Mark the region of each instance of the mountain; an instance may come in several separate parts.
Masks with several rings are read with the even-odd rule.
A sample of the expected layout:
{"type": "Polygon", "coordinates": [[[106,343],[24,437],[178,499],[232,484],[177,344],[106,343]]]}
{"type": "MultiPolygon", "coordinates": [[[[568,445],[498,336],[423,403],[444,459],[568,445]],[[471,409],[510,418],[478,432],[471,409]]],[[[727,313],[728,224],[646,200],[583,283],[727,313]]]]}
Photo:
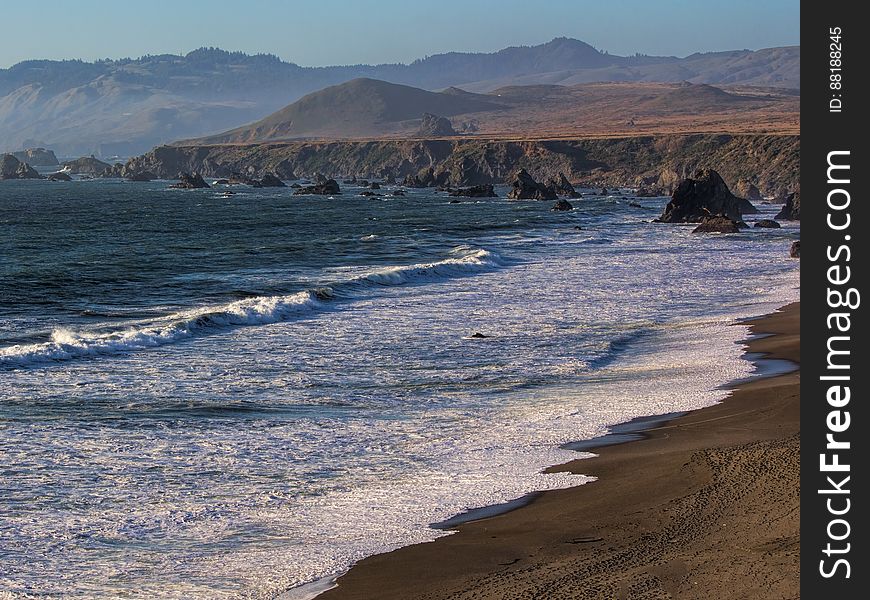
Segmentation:
{"type": "Polygon", "coordinates": [[[0,70],[0,151],[14,151],[37,146],[50,148],[60,155],[96,154],[102,156],[137,153],[163,142],[217,133],[264,117],[311,92],[359,78],[371,78],[433,91],[456,85],[469,92],[486,92],[505,86],[540,84],[574,85],[581,83],[609,81],[655,81],[799,88],[800,47],[698,54],[687,57],[618,56],[601,52],[580,40],[558,38],[542,45],[510,47],[493,53],[452,52],[428,57],[406,64],[360,65],[307,68],[265,54],[253,55],[205,47],[182,56],[168,54],[96,62],[32,60],[0,70]]]}
{"type": "Polygon", "coordinates": [[[255,123],[232,130],[220,135],[203,138],[202,143],[234,143],[309,137],[372,137],[392,132],[404,122],[420,119],[425,112],[447,117],[462,114],[496,110],[502,108],[485,95],[465,93],[455,89],[439,93],[368,78],[358,78],[310,94],[255,123]]]}
{"type": "Polygon", "coordinates": [[[439,93],[367,78],[360,78],[312,93],[258,121],[217,135],[179,141],[174,145],[194,145],[241,144],[308,139],[322,140],[391,138],[418,139],[450,137],[457,134],[500,139],[535,139],[569,137],[656,134],[694,131],[792,133],[799,131],[799,96],[774,88],[736,87],[729,91],[705,84],[679,83],[599,83],[568,86],[550,85],[506,86],[484,94],[469,93],[453,86],[439,93]],[[439,120],[447,133],[438,134],[422,125],[425,120],[439,120]]]}

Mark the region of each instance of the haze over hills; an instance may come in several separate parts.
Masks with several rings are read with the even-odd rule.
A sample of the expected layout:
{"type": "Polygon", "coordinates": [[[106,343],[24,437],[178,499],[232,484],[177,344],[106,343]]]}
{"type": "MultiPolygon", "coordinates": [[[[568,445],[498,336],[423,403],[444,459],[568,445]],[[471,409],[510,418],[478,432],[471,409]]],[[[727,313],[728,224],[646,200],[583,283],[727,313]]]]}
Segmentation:
{"type": "Polygon", "coordinates": [[[454,87],[438,93],[366,78],[360,78],[312,93],[257,122],[216,135],[176,142],[181,145],[239,144],[307,139],[429,138],[434,136],[420,131],[422,113],[434,113],[444,117],[451,117],[453,128],[459,131],[473,130],[473,136],[517,139],[553,138],[583,135],[635,135],[684,131],[704,132],[799,132],[799,96],[771,88],[738,88],[730,92],[705,84],[675,83],[603,83],[568,86],[550,85],[504,86],[486,94],[469,93],[454,87]]]}
{"type": "Polygon", "coordinates": [[[435,55],[408,64],[362,65],[309,68],[282,61],[273,55],[249,55],[215,49],[199,49],[184,56],[164,55],[88,63],[80,61],[27,61],[0,71],[0,152],[35,146],[51,147],[60,155],[95,153],[102,156],[139,153],[159,143],[216,133],[259,119],[316,90],[359,78],[371,78],[433,91],[457,85],[470,92],[486,92],[509,85],[551,84],[568,85],[587,82],[616,81],[635,82],[658,81],[799,88],[799,47],[697,54],[686,57],[619,56],[603,53],[579,40],[561,38],[533,47],[512,47],[493,53],[450,53],[435,55]]]}

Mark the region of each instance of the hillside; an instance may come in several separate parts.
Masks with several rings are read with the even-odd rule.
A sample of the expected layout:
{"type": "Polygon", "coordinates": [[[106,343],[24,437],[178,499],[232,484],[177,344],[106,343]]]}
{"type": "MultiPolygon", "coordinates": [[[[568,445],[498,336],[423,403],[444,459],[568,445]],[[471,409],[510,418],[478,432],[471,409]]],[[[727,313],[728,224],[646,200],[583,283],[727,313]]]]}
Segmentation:
{"type": "Polygon", "coordinates": [[[262,118],[309,93],[358,78],[372,78],[432,91],[457,86],[469,92],[488,92],[503,86],[549,84],[571,86],[582,83],[610,81],[637,82],[682,82],[787,88],[799,88],[800,47],[702,54],[683,57],[619,56],[603,53],[579,40],[558,38],[542,45],[513,47],[490,53],[454,52],[436,55],[407,64],[361,65],[308,68],[268,55],[253,55],[205,47],[182,56],[160,55],[86,63],[81,61],[26,61],[0,71],[0,151],[15,151],[37,146],[51,149],[61,156],[95,153],[99,156],[140,153],[159,143],[218,133],[262,118]]]}
{"type": "Polygon", "coordinates": [[[305,139],[421,138],[420,120],[425,112],[451,118],[454,129],[469,132],[473,123],[473,136],[502,139],[522,137],[532,139],[586,135],[636,135],[642,133],[706,132],[767,132],[794,133],[799,131],[799,97],[770,89],[744,88],[730,92],[706,84],[616,83],[605,84],[506,86],[485,94],[475,94],[453,87],[438,93],[371,79],[358,79],[313,93],[259,121],[215,136],[183,141],[177,144],[212,144],[268,142],[305,139]]]}
{"type": "Polygon", "coordinates": [[[257,122],[219,135],[206,138],[202,142],[209,143],[248,142],[290,138],[375,136],[393,131],[404,122],[421,118],[424,112],[448,116],[501,109],[488,96],[462,93],[455,91],[437,93],[403,85],[365,78],[359,78],[312,93],[257,122]]]}

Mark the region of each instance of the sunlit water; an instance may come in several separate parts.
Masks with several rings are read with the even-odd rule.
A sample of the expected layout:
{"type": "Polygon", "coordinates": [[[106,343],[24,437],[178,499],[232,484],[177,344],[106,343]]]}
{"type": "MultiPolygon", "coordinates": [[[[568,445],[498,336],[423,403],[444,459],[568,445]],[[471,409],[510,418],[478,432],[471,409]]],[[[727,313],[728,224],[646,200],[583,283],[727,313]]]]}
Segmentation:
{"type": "MultiPolygon", "coordinates": [[[[490,199],[450,204],[445,194],[411,189],[406,197],[364,198],[349,186],[339,198],[291,196],[291,189],[243,190],[227,199],[214,190],[166,190],[166,183],[8,181],[0,183],[0,595],[153,598],[271,597],[291,587],[340,572],[366,555],[446,534],[428,526],[464,510],[510,500],[531,491],[575,485],[588,479],[564,474],[542,475],[541,468],[578,456],[559,444],[603,434],[608,426],[631,418],[707,406],[725,397],[720,384],[751,373],[752,365],[740,357],[746,328],[730,326],[734,319],[763,313],[798,297],[798,262],[788,257],[789,244],[800,235],[795,223],[778,230],[752,229],[730,236],[691,235],[691,226],[652,224],[667,199],[638,199],[644,208],[631,207],[627,198],[586,195],[571,213],[553,213],[548,202],[490,199]]],[[[760,205],[768,218],[778,207],[760,205]]]]}

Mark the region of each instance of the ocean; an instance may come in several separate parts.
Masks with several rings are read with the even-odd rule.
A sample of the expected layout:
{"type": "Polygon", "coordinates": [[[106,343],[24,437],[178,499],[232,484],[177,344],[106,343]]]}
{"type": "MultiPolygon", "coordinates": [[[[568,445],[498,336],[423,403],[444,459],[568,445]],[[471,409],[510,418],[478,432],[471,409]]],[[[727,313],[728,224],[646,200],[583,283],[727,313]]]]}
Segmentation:
{"type": "MultiPolygon", "coordinates": [[[[735,323],[799,298],[799,262],[787,254],[800,226],[787,222],[782,229],[749,229],[734,235],[692,235],[692,225],[651,224],[668,200],[586,190],[571,212],[550,212],[551,203],[500,198],[451,200],[443,193],[413,189],[404,197],[361,197],[352,185],[337,197],[293,196],[290,188],[240,188],[228,199],[215,190],[169,190],[166,181],[0,181],[0,597],[175,598],[274,598],[293,587],[336,575],[363,557],[450,533],[430,526],[469,509],[511,501],[530,492],[583,484],[590,477],[542,473],[542,468],[578,457],[563,444],[603,435],[610,426],[636,417],[689,410],[721,401],[724,383],[753,374],[741,344],[748,331],[735,323]]],[[[763,204],[747,220],[772,217],[780,206],[763,204]]]]}

